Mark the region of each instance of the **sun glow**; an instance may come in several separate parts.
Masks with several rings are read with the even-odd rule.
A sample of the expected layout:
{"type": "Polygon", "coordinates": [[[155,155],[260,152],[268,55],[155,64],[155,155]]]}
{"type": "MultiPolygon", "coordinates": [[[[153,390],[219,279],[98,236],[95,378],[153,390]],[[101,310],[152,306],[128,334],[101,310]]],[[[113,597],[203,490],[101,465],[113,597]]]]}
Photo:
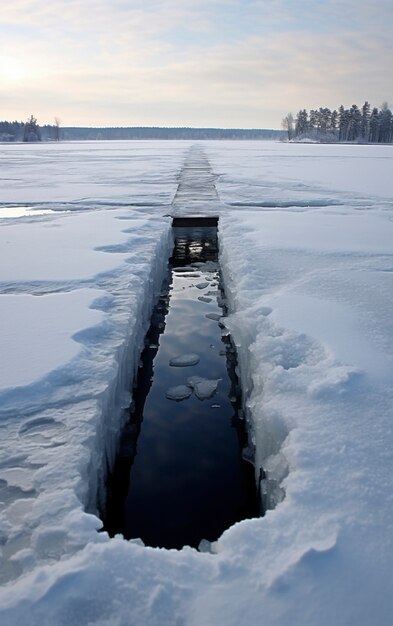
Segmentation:
{"type": "Polygon", "coordinates": [[[23,79],[27,77],[29,73],[25,67],[21,62],[11,58],[3,58],[0,63],[0,72],[3,79],[9,82],[16,82],[23,79]]]}

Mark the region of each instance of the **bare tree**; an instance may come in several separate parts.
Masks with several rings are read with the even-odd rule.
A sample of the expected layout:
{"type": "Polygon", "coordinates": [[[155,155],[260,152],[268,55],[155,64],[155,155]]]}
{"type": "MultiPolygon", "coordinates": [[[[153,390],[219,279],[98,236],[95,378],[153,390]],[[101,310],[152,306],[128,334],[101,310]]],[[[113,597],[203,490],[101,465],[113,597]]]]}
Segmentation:
{"type": "Polygon", "coordinates": [[[291,140],[294,136],[294,119],[292,113],[288,113],[288,114],[282,121],[282,128],[287,131],[288,135],[288,140],[291,140]]]}
{"type": "Polygon", "coordinates": [[[55,117],[54,119],[55,123],[55,139],[56,141],[60,141],[60,127],[61,121],[59,117],[55,117]]]}

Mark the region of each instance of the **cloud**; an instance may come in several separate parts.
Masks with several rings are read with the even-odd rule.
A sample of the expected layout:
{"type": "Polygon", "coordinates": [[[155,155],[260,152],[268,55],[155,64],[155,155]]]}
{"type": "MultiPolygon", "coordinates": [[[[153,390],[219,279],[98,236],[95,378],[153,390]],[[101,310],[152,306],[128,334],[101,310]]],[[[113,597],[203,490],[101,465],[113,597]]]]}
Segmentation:
{"type": "MultiPolygon", "coordinates": [[[[7,31],[3,33],[1,54],[8,67],[1,84],[2,97],[6,96],[7,118],[26,117],[33,110],[38,117],[50,120],[58,114],[65,124],[116,125],[143,124],[245,126],[279,127],[281,119],[288,111],[306,107],[349,105],[367,99],[378,105],[385,99],[392,100],[392,94],[386,92],[393,50],[388,23],[370,2],[349,0],[343,5],[333,0],[318,3],[306,0],[300,5],[292,0],[199,0],[128,1],[120,0],[55,0],[47,6],[34,0],[16,0],[2,9],[2,21],[7,24],[7,31]],[[22,80],[11,80],[12,61],[15,68],[28,68],[22,80]]],[[[387,15],[393,15],[390,3],[380,0],[387,15]]]]}

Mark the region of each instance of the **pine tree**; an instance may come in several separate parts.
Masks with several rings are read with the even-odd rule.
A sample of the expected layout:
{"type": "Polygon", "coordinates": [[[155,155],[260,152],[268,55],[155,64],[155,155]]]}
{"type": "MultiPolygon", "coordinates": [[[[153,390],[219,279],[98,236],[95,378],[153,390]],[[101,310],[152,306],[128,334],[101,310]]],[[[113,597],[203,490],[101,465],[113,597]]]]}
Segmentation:
{"type": "Polygon", "coordinates": [[[299,111],[296,117],[295,133],[295,137],[296,136],[302,135],[306,133],[308,129],[308,114],[306,110],[307,109],[304,109],[299,111]]]}
{"type": "Polygon", "coordinates": [[[349,111],[343,107],[343,105],[342,104],[339,108],[339,141],[346,141],[348,140],[349,116],[349,111]]]}
{"type": "Polygon", "coordinates": [[[369,136],[370,116],[370,104],[366,100],[362,108],[362,113],[361,132],[361,136],[363,140],[367,141],[369,136]]]}
{"type": "Polygon", "coordinates": [[[338,125],[339,116],[337,110],[333,110],[331,114],[330,123],[330,127],[334,135],[337,129],[338,125]]]}
{"type": "Polygon", "coordinates": [[[392,141],[392,134],[393,118],[392,113],[388,106],[388,102],[384,102],[379,113],[379,142],[388,143],[392,141]]]}
{"type": "Polygon", "coordinates": [[[314,130],[317,129],[318,125],[318,111],[314,110],[310,110],[309,121],[309,126],[310,130],[314,130]]]}
{"type": "Polygon", "coordinates": [[[360,111],[356,104],[353,104],[349,112],[349,121],[347,135],[347,141],[353,141],[360,137],[361,134],[362,116],[360,111]]]}
{"type": "Polygon", "coordinates": [[[373,108],[373,109],[370,116],[369,125],[369,130],[368,141],[375,143],[379,141],[379,113],[377,108],[373,108]]]}
{"type": "Polygon", "coordinates": [[[41,136],[39,127],[37,123],[37,120],[32,114],[29,119],[24,126],[23,142],[34,142],[41,141],[41,136]]]}

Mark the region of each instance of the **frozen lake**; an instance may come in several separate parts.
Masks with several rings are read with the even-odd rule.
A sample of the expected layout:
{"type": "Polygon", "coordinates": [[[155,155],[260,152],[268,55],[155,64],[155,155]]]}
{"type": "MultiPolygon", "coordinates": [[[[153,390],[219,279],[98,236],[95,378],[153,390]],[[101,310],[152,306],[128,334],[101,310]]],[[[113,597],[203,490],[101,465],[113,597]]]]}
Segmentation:
{"type": "Polygon", "coordinates": [[[258,623],[305,626],[390,625],[393,608],[390,575],[393,552],[392,461],[393,351],[393,146],[312,145],[265,142],[136,142],[0,145],[0,466],[1,624],[22,624],[29,614],[29,624],[65,624],[232,625],[258,623]],[[106,498],[105,479],[115,460],[120,434],[130,402],[129,383],[136,374],[145,337],[173,246],[171,216],[219,215],[220,264],[230,308],[227,323],[238,352],[245,412],[255,457],[255,474],[268,509],[266,517],[238,522],[202,552],[186,547],[181,550],[155,549],[102,532],[98,509],[106,498]]]}

